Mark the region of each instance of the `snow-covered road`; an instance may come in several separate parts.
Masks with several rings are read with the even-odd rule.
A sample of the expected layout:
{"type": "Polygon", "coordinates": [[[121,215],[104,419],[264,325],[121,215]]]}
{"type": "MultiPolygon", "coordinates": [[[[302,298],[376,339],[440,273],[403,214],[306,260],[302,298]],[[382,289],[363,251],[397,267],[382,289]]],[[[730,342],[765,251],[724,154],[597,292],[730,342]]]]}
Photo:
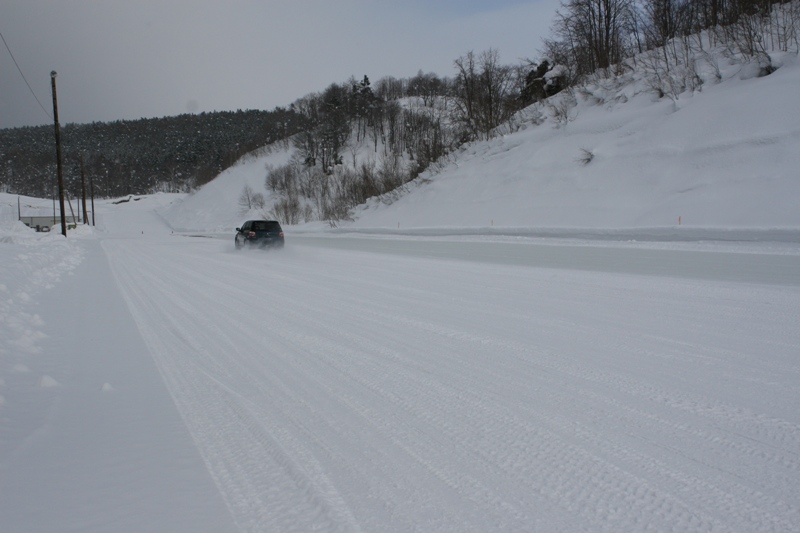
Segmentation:
{"type": "Polygon", "coordinates": [[[792,531],[800,528],[800,393],[800,289],[795,287],[580,272],[290,246],[282,253],[234,253],[231,243],[199,239],[105,239],[103,247],[140,331],[237,525],[244,531],[329,530],[399,531],[764,530],[792,531]]]}
{"type": "MultiPolygon", "coordinates": [[[[153,490],[167,501],[179,495],[157,489],[165,480],[186,479],[193,450],[178,454],[174,449],[192,442],[240,531],[800,531],[800,286],[796,283],[798,255],[774,272],[751,270],[743,281],[715,275],[644,275],[630,272],[630,259],[619,261],[620,272],[534,267],[514,261],[476,261],[474,250],[469,259],[343,249],[289,235],[283,252],[234,251],[232,241],[168,235],[157,219],[138,219],[129,233],[110,232],[79,244],[89,259],[102,250],[108,262],[84,260],[77,269],[114,276],[107,298],[121,294],[128,310],[105,306],[110,319],[132,320],[157,368],[190,435],[156,434],[171,444],[153,460],[182,456],[182,467],[152,476],[153,490]]],[[[165,421],[176,408],[169,402],[153,400],[165,421]]],[[[211,501],[198,473],[196,494],[211,501]]],[[[677,264],[683,251],[662,251],[677,264]]],[[[75,310],[95,320],[101,311],[75,310]]],[[[775,259],[753,252],[751,261],[775,259]]],[[[76,360],[91,358],[91,353],[75,353],[76,360]]],[[[207,527],[219,531],[223,518],[207,527]]],[[[745,254],[727,254],[733,262],[745,254]]]]}
{"type": "Polygon", "coordinates": [[[791,234],[795,242],[782,243],[772,242],[727,244],[718,242],[706,243],[673,241],[656,245],[651,242],[640,243],[615,241],[611,243],[594,240],[558,239],[535,240],[522,238],[515,240],[467,238],[429,239],[392,238],[324,237],[304,235],[293,236],[293,241],[300,244],[337,249],[377,252],[418,257],[454,259],[498,264],[625,274],[660,276],[719,281],[735,281],[762,284],[800,285],[800,244],[797,231],[791,234]]]}

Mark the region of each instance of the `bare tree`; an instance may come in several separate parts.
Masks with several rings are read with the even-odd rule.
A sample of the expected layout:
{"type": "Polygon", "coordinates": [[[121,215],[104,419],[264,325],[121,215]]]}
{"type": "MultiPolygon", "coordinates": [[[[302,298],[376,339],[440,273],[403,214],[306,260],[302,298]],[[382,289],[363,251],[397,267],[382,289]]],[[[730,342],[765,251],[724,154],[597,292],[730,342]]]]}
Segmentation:
{"type": "Polygon", "coordinates": [[[605,69],[620,62],[628,53],[631,22],[633,15],[633,0],[565,0],[556,15],[556,21],[552,29],[558,40],[564,43],[570,57],[569,64],[575,65],[578,74],[589,74],[599,69],[605,69]]]}
{"type": "Polygon", "coordinates": [[[498,51],[490,49],[477,56],[471,51],[454,61],[457,72],[455,83],[456,120],[462,124],[471,138],[488,138],[492,130],[507,120],[516,109],[514,105],[513,91],[515,84],[513,68],[500,64],[498,51]]]}
{"type": "Polygon", "coordinates": [[[251,198],[252,207],[256,209],[264,209],[266,202],[265,198],[263,194],[259,192],[260,193],[254,193],[251,198]]]}
{"type": "Polygon", "coordinates": [[[253,199],[255,193],[249,185],[245,185],[239,198],[239,205],[241,209],[242,214],[244,214],[255,207],[253,199]]]}
{"type": "Polygon", "coordinates": [[[429,107],[433,106],[434,101],[438,97],[444,96],[447,92],[446,81],[441,79],[435,73],[429,73],[425,74],[420,70],[417,75],[409,80],[408,85],[408,95],[418,97],[422,99],[425,106],[429,107]]]}
{"type": "Polygon", "coordinates": [[[277,201],[273,204],[272,209],[265,215],[278,220],[282,223],[292,225],[299,223],[304,211],[301,206],[299,198],[293,194],[277,201]]]}
{"type": "Polygon", "coordinates": [[[466,55],[455,60],[454,64],[457,70],[456,85],[456,104],[457,108],[456,113],[458,121],[462,123],[472,136],[476,139],[478,131],[477,124],[478,76],[475,56],[473,51],[469,51],[466,55]]]}

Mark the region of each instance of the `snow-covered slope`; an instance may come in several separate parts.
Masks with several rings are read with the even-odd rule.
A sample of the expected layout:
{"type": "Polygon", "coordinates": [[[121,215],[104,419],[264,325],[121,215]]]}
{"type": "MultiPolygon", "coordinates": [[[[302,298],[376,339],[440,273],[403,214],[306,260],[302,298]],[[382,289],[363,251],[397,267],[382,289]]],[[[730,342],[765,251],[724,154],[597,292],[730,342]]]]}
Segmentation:
{"type": "MultiPolygon", "coordinates": [[[[210,182],[188,197],[163,211],[163,215],[176,231],[228,231],[238,226],[250,213],[242,210],[239,200],[244,189],[247,185],[254,191],[265,195],[269,206],[272,198],[265,189],[264,183],[267,173],[267,166],[278,166],[286,163],[290,156],[290,149],[278,146],[272,150],[268,150],[266,154],[258,157],[248,156],[210,182]]],[[[254,216],[261,216],[254,212],[254,216]]]]}
{"type": "Polygon", "coordinates": [[[376,202],[358,212],[355,227],[497,226],[516,227],[657,227],[681,224],[693,226],[759,227],[800,226],[800,178],[800,108],[797,104],[796,88],[800,86],[800,69],[794,57],[786,57],[782,68],[769,77],[742,79],[746,65],[728,64],[721,83],[704,85],[702,92],[682,94],[676,101],[657,97],[637,80],[607,90],[600,83],[588,86],[588,94],[576,93],[577,105],[570,110],[571,122],[558,125],[547,106],[540,111],[549,119],[538,126],[532,123],[540,110],[531,107],[523,130],[464,148],[457,160],[416,190],[388,207],[376,202]],[[594,156],[586,165],[584,161],[588,151],[594,156]]]}
{"type": "MultiPolygon", "coordinates": [[[[570,95],[559,94],[550,103],[528,108],[520,115],[518,126],[491,140],[464,146],[443,168],[422,175],[399,200],[374,199],[354,211],[354,222],[339,225],[345,228],[579,228],[583,229],[664,227],[789,228],[800,228],[800,178],[800,109],[795,95],[800,84],[800,64],[792,53],[772,57],[781,68],[769,76],[756,78],[751,64],[719,57],[701,73],[704,83],[699,91],[682,93],[675,99],[657,97],[640,72],[634,71],[613,79],[599,79],[575,92],[568,123],[556,119],[552,108],[570,95]]],[[[265,165],[283,162],[290,155],[286,151],[238,164],[164,215],[177,230],[231,230],[242,218],[237,201],[245,182],[272,201],[264,187],[265,165]]]]}

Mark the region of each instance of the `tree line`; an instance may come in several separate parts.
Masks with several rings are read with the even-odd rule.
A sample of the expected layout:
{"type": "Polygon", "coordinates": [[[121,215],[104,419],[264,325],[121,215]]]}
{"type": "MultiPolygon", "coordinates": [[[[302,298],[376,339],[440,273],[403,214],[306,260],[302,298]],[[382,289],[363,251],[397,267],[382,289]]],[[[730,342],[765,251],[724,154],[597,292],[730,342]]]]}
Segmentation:
{"type": "MultiPolygon", "coordinates": [[[[303,130],[306,126],[304,117],[291,110],[277,108],[272,111],[245,111],[192,114],[160,118],[85,124],[67,124],[61,127],[61,136],[65,184],[68,194],[77,195],[80,191],[82,157],[85,174],[93,180],[96,195],[100,197],[117,197],[129,194],[142,194],[160,191],[171,192],[189,191],[206,183],[247,153],[303,130]]],[[[38,197],[51,197],[55,185],[56,165],[53,125],[21,128],[0,129],[0,191],[38,197]]]]}
{"type": "MultiPolygon", "coordinates": [[[[497,50],[489,50],[477,54],[471,51],[454,61],[456,75],[451,78],[421,72],[408,79],[382,78],[373,86],[367,76],[329,85],[324,91],[307,95],[294,102],[289,108],[305,118],[308,128],[293,137],[294,155],[286,165],[268,169],[265,185],[277,199],[264,213],[289,224],[316,219],[334,221],[346,219],[351,209],[373,197],[387,198],[466,142],[490,137],[494,130],[531,102],[557,91],[533,90],[540,78],[528,75],[541,67],[502,65],[497,50]]],[[[258,194],[246,188],[242,192],[240,204],[245,211],[263,202],[258,194]]]]}
{"type": "Polygon", "coordinates": [[[800,25],[800,4],[796,1],[765,0],[563,0],[552,27],[552,36],[544,42],[544,54],[559,64],[568,67],[567,83],[574,84],[583,77],[605,69],[622,66],[624,60],[658,49],[658,69],[667,70],[671,66],[691,62],[692,52],[702,53],[704,44],[700,37],[705,32],[707,39],[705,46],[721,45],[730,47],[731,52],[756,61],[763,66],[764,75],[775,69],[771,62],[770,51],[797,51],[800,25]]]}

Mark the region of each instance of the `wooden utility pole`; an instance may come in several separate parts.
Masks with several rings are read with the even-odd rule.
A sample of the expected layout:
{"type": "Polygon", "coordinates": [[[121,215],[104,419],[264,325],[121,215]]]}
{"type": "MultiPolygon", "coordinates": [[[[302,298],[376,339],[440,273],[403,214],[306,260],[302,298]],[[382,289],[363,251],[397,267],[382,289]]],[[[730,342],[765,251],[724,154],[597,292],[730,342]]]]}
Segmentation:
{"type": "Polygon", "coordinates": [[[67,196],[67,202],[69,206],[73,221],[73,226],[77,227],[77,223],[74,210],[71,203],[71,199],[67,196]]]}
{"type": "Polygon", "coordinates": [[[92,226],[96,225],[95,224],[94,215],[94,174],[93,174],[89,176],[89,192],[92,196],[92,226]]]}
{"type": "Polygon", "coordinates": [[[88,224],[87,207],[86,199],[87,195],[86,189],[85,172],[84,157],[82,153],[80,160],[81,168],[82,192],[82,204],[84,224],[88,224]]]}
{"type": "Polygon", "coordinates": [[[96,226],[95,215],[94,196],[93,175],[90,175],[90,184],[91,204],[92,222],[92,226],[96,226]]]}
{"type": "Polygon", "coordinates": [[[53,102],[56,147],[57,159],[57,171],[59,198],[59,203],[61,212],[60,217],[61,221],[62,233],[66,238],[67,232],[66,219],[64,205],[64,193],[63,170],[60,136],[60,128],[58,116],[57,96],[56,85],[56,71],[51,71],[51,82],[53,102]]]}

